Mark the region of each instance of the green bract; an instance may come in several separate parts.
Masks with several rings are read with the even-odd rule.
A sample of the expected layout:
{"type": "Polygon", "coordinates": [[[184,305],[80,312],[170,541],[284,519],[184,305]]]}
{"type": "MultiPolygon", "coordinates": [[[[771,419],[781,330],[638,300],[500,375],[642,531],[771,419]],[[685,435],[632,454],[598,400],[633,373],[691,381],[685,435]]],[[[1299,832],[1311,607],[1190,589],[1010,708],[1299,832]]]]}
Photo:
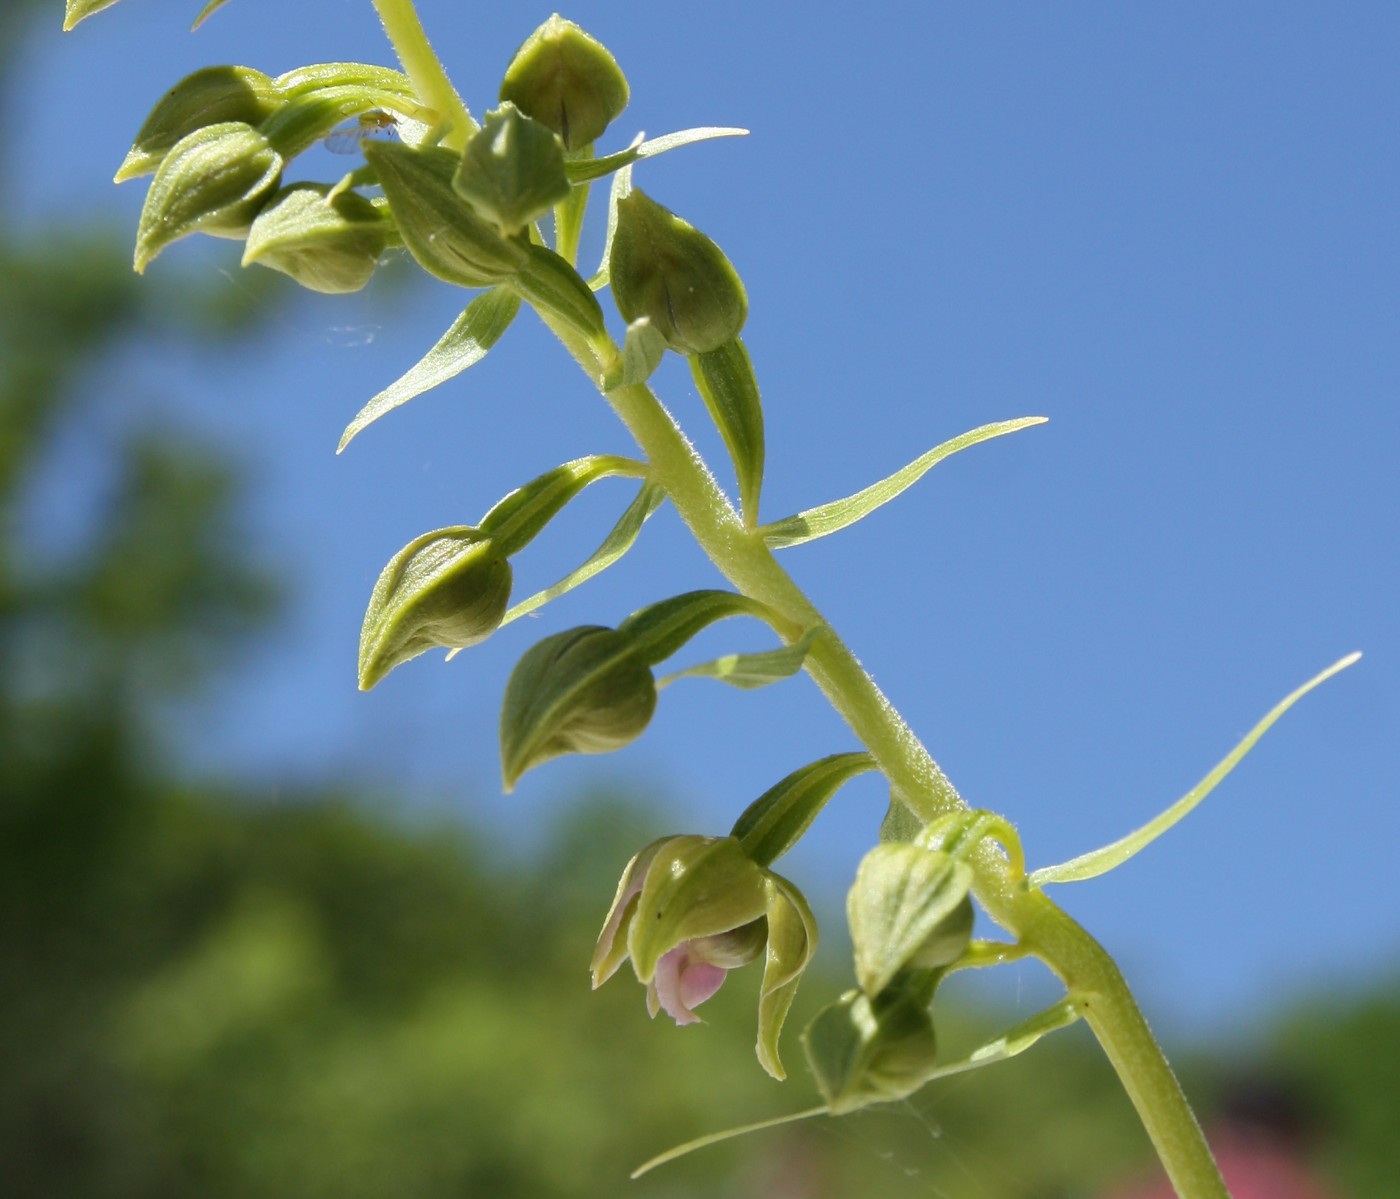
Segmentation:
{"type": "Polygon", "coordinates": [[[188,134],[210,125],[236,121],[255,127],[274,111],[281,100],[274,81],[260,71],[240,66],[215,66],[197,71],[183,79],[158,102],[138,132],[131,148],[116,174],[115,181],[120,182],[155,171],[169,150],[188,134]]]}
{"type": "Polygon", "coordinates": [[[567,197],[570,192],[561,141],[547,126],[523,114],[515,105],[508,103],[486,114],[482,127],[466,145],[453,186],[479,213],[493,222],[504,235],[513,235],[567,197]]]}
{"type": "Polygon", "coordinates": [[[308,289],[329,294],[353,292],[366,285],[387,245],[393,226],[388,216],[363,196],[347,191],[332,195],[329,187],[303,182],[281,190],[257,216],[248,233],[242,264],[258,263],[286,274],[308,289]]]}
{"type": "Polygon", "coordinates": [[[687,355],[714,351],[738,335],[747,317],[747,296],[739,276],[716,243],[685,221],[635,188],[616,202],[617,218],[609,262],[610,285],[619,311],[628,324],[646,316],[671,350],[687,355]]]}
{"type": "Polygon", "coordinates": [[[199,129],[183,137],[162,160],[148,191],[139,222],[134,265],[138,273],[169,244],[195,232],[237,238],[246,235],[255,217],[276,189],[284,162],[260,132],[243,122],[224,122],[199,129]]]}
{"type": "Polygon", "coordinates": [[[485,287],[510,279],[528,257],[527,243],[505,238],[455,191],[452,183],[460,162],[458,155],[441,148],[414,149],[393,142],[368,142],[363,147],[366,160],[375,172],[406,246],[424,269],[450,283],[466,287],[485,287]]]}
{"type": "Polygon", "coordinates": [[[626,79],[609,51],[573,22],[554,14],[520,46],[507,69],[500,90],[500,99],[515,104],[520,110],[557,133],[568,150],[578,149],[593,143],[626,106],[630,95],[626,79]]]}
{"type": "Polygon", "coordinates": [[[359,658],[360,689],[368,690],[396,666],[434,648],[465,648],[486,639],[500,624],[508,603],[512,581],[511,567],[503,554],[475,528],[460,526],[427,533],[406,545],[383,569],[372,594],[362,627],[359,658]]]}

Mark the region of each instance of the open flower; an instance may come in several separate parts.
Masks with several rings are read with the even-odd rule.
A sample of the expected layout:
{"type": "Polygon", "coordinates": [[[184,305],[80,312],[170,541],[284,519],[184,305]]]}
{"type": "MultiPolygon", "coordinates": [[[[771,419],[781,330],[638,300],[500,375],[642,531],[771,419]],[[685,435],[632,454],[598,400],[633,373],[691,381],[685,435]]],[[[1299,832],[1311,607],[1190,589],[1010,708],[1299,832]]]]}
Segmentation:
{"type": "Polygon", "coordinates": [[[816,948],[817,926],[804,897],[791,883],[754,862],[735,839],[684,835],[659,839],[643,849],[627,864],[590,965],[596,989],[629,958],[639,981],[646,985],[649,1013],[665,1010],[680,1026],[700,1020],[693,1010],[719,990],[728,971],[766,955],[760,999],[757,1053],[762,1066],[777,1079],[784,1076],[777,1049],[779,1034],[802,973],[816,948]]]}

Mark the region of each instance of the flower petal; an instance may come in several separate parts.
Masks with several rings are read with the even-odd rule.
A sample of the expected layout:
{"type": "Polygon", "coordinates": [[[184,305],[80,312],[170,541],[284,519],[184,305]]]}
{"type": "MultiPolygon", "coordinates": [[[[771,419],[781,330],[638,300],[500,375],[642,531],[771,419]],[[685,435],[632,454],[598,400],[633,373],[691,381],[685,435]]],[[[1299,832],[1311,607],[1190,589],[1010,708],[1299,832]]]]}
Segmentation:
{"type": "Polygon", "coordinates": [[[658,963],[652,985],[649,989],[649,1005],[653,991],[660,1006],[674,1019],[678,1026],[699,1022],[700,1018],[691,1010],[714,995],[723,983],[727,972],[721,967],[697,959],[691,955],[688,945],[683,944],[665,954],[658,963]]]}

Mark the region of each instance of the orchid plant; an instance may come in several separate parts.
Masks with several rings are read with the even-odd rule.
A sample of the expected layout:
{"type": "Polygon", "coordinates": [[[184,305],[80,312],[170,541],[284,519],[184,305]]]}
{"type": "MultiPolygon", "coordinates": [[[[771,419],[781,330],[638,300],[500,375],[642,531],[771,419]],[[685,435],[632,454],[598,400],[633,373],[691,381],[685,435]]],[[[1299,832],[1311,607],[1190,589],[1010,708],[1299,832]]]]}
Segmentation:
{"type": "MultiPolygon", "coordinates": [[[[1029,870],[1013,823],[967,803],[779,561],[780,551],[838,532],[896,497],[947,456],[1042,422],[1038,416],[991,423],[950,439],[863,491],[775,521],[759,516],[766,454],[760,388],[742,336],[749,308],[741,277],[714,241],[633,183],[635,168],[661,153],[744,130],[705,127],[598,150],[629,101],[628,82],[607,48],[556,14],[527,38],[506,67],[495,107],[476,120],[444,72],[409,0],[372,0],[402,69],[353,63],[317,63],[274,77],[244,66],[211,66],[173,84],[139,131],[116,179],[152,176],[135,241],[138,272],[175,242],[197,232],[244,242],[243,262],[281,271],[312,291],[341,294],[364,286],[389,251],[404,250],[431,276],[474,294],[436,346],[350,420],[341,447],[387,412],[481,361],[525,306],[535,310],[634,438],[639,456],[584,455],[520,486],[473,523],[430,531],[410,542],[385,567],[369,600],[358,655],[362,689],[428,650],[461,651],[585,582],[626,554],[657,507],[670,502],[728,585],[661,599],[610,625],[583,625],[549,636],[525,652],[505,686],[500,735],[505,789],[549,758],[625,747],[647,729],[662,686],[684,673],[751,689],[806,673],[847,723],[856,745],[790,772],[741,812],[727,835],[671,835],[641,849],[625,868],[590,964],[595,988],[629,963],[651,1010],[686,1025],[732,970],[762,959],[756,1056],[770,1076],[784,1078],[780,1034],[802,975],[817,947],[818,925],[799,887],[773,870],[844,782],[869,771],[883,774],[891,797],[878,842],[862,860],[848,896],[855,984],[821,1010],[800,1037],[822,1106],[779,1119],[841,1114],[908,1096],[934,1079],[1015,1056],[1048,1033],[1084,1019],[1118,1072],[1180,1197],[1214,1199],[1227,1193],[1188,1103],[1112,958],[1048,896],[1050,886],[1085,880],[1120,865],[1192,810],[1299,697],[1357,659],[1350,654],[1283,699],[1199,784],[1145,827],[1069,862],[1029,870]],[[935,1031],[937,988],[951,973],[1038,956],[1065,984],[1061,1000],[956,1061],[943,1057],[935,1031]],[[596,550],[550,588],[512,603],[512,560],[583,489],[612,476],[633,480],[636,494],[596,550]],[[666,353],[683,357],[729,454],[735,497],[726,493],[649,384],[666,353]],[[659,678],[656,671],[702,629],[730,616],[761,621],[777,639],[775,649],[729,656],[659,678]],[[362,161],[338,181],[288,181],[292,160],[349,124],[362,161]],[[579,270],[580,237],[595,183],[607,180],[605,253],[590,275],[579,270]],[[973,939],[975,903],[1006,933],[1002,940],[973,939]]],[[[66,0],[68,28],[116,0],[66,0]]],[[[643,1170],[735,1130],[664,1153],[643,1170]]]]}

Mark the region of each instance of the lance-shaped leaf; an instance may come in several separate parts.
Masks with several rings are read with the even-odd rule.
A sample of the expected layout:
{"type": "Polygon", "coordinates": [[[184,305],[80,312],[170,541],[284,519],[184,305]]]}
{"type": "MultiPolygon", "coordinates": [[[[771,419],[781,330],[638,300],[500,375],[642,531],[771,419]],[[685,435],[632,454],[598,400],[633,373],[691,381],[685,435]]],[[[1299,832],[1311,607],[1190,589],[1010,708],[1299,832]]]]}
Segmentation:
{"type": "Polygon", "coordinates": [[[415,101],[416,93],[409,77],[401,71],[380,65],[351,62],[313,63],[295,68],[275,77],[273,83],[284,98],[291,98],[331,88],[356,87],[395,94],[407,101],[415,101]]]}
{"type": "Polygon", "coordinates": [[[382,88],[358,84],[328,84],[317,87],[306,87],[285,100],[261,127],[273,145],[288,159],[300,154],[322,140],[348,120],[369,113],[383,111],[414,121],[427,113],[412,95],[405,95],[395,88],[382,88]]]}
{"type": "Polygon", "coordinates": [[[625,150],[599,158],[586,158],[569,161],[566,168],[570,182],[577,184],[597,179],[626,167],[641,159],[655,156],[680,147],[711,139],[745,136],[750,132],[746,129],[733,127],[700,127],[675,132],[645,141],[640,134],[625,150]]]}
{"type": "Polygon", "coordinates": [[[90,16],[116,3],[118,0],[67,0],[63,28],[65,32],[70,31],[80,22],[90,16]]]}
{"type": "Polygon", "coordinates": [[[181,80],[158,103],[143,123],[113,181],[118,183],[153,172],[173,146],[190,133],[210,125],[233,121],[256,127],[275,111],[282,100],[274,81],[260,71],[240,66],[216,66],[199,70],[181,80]]]}
{"type": "Polygon", "coordinates": [[[406,373],[372,398],[348,425],[336,450],[340,453],[360,431],[391,410],[450,379],[481,360],[500,339],[520,309],[519,295],[507,286],[497,286],[474,298],[459,317],[432,348],[406,373]]]}
{"type": "Polygon", "coordinates": [[[631,191],[631,167],[625,167],[614,175],[610,189],[605,234],[604,246],[599,267],[588,280],[588,286],[596,292],[610,283],[610,268],[612,249],[615,239],[618,223],[618,202],[631,191]]]}
{"type": "Polygon", "coordinates": [[[380,575],[369,602],[361,634],[359,662],[360,688],[369,690],[394,667],[435,647],[464,648],[486,639],[499,625],[509,600],[513,574],[505,555],[476,528],[461,526],[429,532],[411,542],[390,560],[380,575]]]}
{"type": "Polygon", "coordinates": [[[738,335],[714,349],[689,356],[692,372],[701,396],[729,451],[737,475],[742,512],[750,528],[756,523],[765,456],[763,413],[760,394],[750,357],[738,335]]]}
{"type": "Polygon", "coordinates": [[[720,590],[697,590],[667,599],[638,610],[619,625],[619,631],[630,638],[645,662],[653,665],[671,656],[703,629],[718,620],[741,615],[753,616],[772,624],[776,619],[772,611],[760,602],[739,594],[720,590]]]}
{"type": "Polygon", "coordinates": [[[1152,821],[1117,841],[1064,863],[1032,872],[1028,881],[1032,886],[1084,880],[1107,872],[1136,854],[1186,816],[1224,779],[1277,720],[1294,704],[1311,690],[1360,659],[1360,653],[1352,653],[1333,664],[1284,698],[1190,791],[1152,821]]]}
{"type": "Polygon", "coordinates": [[[969,941],[972,926],[970,905],[965,904],[972,881],[972,869],[949,855],[910,844],[890,843],[876,846],[863,859],[848,898],[847,909],[854,948],[857,978],[864,993],[877,997],[901,971],[938,967],[956,959],[969,941]]]}
{"type": "Polygon", "coordinates": [[[793,847],[805,833],[817,815],[839,788],[852,778],[878,767],[873,757],[864,751],[831,755],[794,771],[765,792],[741,814],[731,831],[751,857],[761,865],[768,866],[793,847]]]}
{"type": "Polygon", "coordinates": [[[1085,1005],[1073,996],[1069,996],[999,1035],[984,1042],[963,1058],[937,1066],[926,1075],[924,1083],[1004,1061],[1023,1053],[1045,1036],[1075,1023],[1082,1015],[1085,1005]]]}
{"type": "Polygon", "coordinates": [[[612,455],[593,455],[566,463],[537,477],[500,500],[480,521],[482,535],[491,539],[501,553],[511,557],[522,549],[578,494],[593,483],[614,476],[645,476],[646,466],[633,459],[612,455]]]}
{"type": "Polygon", "coordinates": [[[694,677],[711,678],[743,690],[756,689],[791,677],[800,670],[813,643],[822,630],[818,628],[809,631],[792,644],[765,651],[731,654],[677,671],[658,680],[658,687],[663,688],[680,679],[694,677]]]}
{"type": "Polygon", "coordinates": [[[601,307],[591,288],[564,258],[543,246],[526,243],[524,256],[512,280],[512,285],[546,322],[561,321],[586,339],[599,354],[613,353],[607,334],[601,307]]]}
{"type": "Polygon", "coordinates": [[[195,130],[180,140],[163,159],[149,187],[139,221],[134,266],[139,274],[167,245],[196,232],[228,237],[242,237],[247,233],[255,217],[278,187],[284,161],[261,132],[242,122],[224,122],[195,130]]]}
{"type": "Polygon", "coordinates": [[[1031,417],[986,425],[970,431],[931,450],[889,477],[851,496],[819,506],[765,526],[761,530],[766,545],[773,550],[808,542],[848,527],[899,495],[937,464],[958,451],[987,440],[1046,422],[1046,418],[1031,417]]]}
{"type": "Polygon", "coordinates": [[[646,317],[640,317],[627,327],[621,354],[615,363],[604,375],[601,385],[604,391],[645,383],[660,365],[666,350],[665,340],[646,317]]]}
{"type": "Polygon", "coordinates": [[[644,731],[656,707],[656,691],[653,676],[631,637],[602,626],[582,626],[544,639],[524,654],[508,681],[503,700],[500,733],[504,789],[509,793],[525,771],[563,753],[608,753],[631,742],[644,731]]]}
{"type": "Polygon", "coordinates": [[[198,14],[191,27],[192,30],[197,30],[209,16],[226,4],[229,0],[208,0],[208,2],[198,14]]]}
{"type": "Polygon", "coordinates": [[[506,624],[533,611],[573,589],[613,564],[629,550],[634,543],[644,523],[665,499],[664,489],[646,482],[598,548],[583,564],[551,586],[521,601],[508,610],[502,622],[506,624]]]}

